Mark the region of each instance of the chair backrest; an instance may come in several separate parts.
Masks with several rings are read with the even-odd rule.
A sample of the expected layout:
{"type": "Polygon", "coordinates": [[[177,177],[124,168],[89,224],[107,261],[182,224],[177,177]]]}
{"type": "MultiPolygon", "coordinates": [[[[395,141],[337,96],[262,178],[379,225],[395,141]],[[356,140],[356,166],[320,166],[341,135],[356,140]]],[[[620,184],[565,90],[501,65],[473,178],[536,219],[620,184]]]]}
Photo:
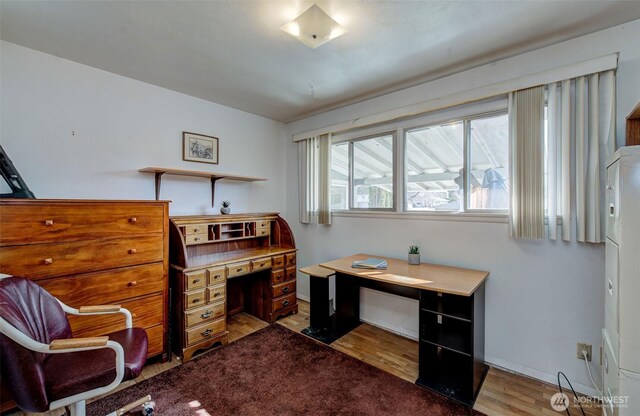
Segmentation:
{"type": "MultiPolygon", "coordinates": [[[[65,313],[55,298],[38,285],[26,279],[17,277],[0,278],[0,316],[11,325],[27,336],[38,342],[49,344],[53,339],[69,338],[73,335],[65,313]]],[[[0,365],[1,377],[5,381],[14,401],[24,410],[34,412],[42,412],[48,410],[49,406],[46,390],[43,367],[43,363],[48,355],[34,352],[18,344],[3,334],[0,334],[0,365]]]]}

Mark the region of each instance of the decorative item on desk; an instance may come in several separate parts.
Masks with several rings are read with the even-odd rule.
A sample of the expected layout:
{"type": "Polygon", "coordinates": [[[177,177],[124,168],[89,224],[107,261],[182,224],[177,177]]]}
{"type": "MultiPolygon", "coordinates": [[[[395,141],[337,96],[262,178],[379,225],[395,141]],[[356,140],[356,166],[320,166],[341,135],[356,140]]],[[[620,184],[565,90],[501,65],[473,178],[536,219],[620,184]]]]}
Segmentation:
{"type": "Polygon", "coordinates": [[[408,264],[413,265],[419,265],[420,263],[420,250],[419,246],[415,245],[411,245],[409,248],[408,260],[408,264]]]}
{"type": "Polygon", "coordinates": [[[220,210],[221,214],[228,214],[231,212],[230,207],[230,201],[226,200],[225,200],[221,202],[221,204],[222,206],[220,210]]]}

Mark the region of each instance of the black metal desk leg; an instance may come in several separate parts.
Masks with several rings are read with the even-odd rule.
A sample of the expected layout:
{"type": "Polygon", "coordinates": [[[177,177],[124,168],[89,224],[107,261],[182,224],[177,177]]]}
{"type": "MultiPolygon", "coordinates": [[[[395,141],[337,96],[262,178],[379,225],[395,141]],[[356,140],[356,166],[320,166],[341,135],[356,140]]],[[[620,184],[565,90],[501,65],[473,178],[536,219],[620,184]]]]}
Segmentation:
{"type": "Polygon", "coordinates": [[[310,326],[300,331],[304,334],[328,344],[337,339],[332,336],[332,321],[329,309],[329,278],[310,275],[310,326]]]}
{"type": "Polygon", "coordinates": [[[335,333],[336,339],[344,335],[357,327],[361,324],[359,316],[360,292],[359,278],[349,275],[340,273],[336,273],[336,294],[335,333]]]}

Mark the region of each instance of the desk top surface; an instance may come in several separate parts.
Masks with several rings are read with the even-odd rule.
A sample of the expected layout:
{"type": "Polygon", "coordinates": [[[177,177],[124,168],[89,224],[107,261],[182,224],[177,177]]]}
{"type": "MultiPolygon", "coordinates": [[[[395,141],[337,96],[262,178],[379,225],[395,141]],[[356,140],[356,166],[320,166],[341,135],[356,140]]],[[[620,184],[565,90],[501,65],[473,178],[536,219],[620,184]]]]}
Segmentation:
{"type": "Polygon", "coordinates": [[[489,272],[455,267],[422,263],[418,265],[409,265],[406,260],[402,260],[367,254],[358,254],[319,264],[320,266],[342,273],[373,280],[419,289],[428,290],[466,296],[471,296],[475,291],[489,276],[489,272]],[[354,260],[363,260],[371,257],[387,260],[388,268],[383,270],[352,268],[351,266],[354,260]]]}

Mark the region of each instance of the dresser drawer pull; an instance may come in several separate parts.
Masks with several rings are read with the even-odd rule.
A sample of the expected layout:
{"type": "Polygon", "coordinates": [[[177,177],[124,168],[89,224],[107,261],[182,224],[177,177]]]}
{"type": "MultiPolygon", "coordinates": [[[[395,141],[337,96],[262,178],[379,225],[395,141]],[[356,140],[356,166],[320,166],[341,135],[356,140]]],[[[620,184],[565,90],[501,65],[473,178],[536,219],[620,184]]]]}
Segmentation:
{"type": "Polygon", "coordinates": [[[192,284],[196,284],[200,282],[202,280],[198,278],[196,280],[195,278],[192,282],[192,284]]]}
{"type": "Polygon", "coordinates": [[[137,253],[137,249],[133,248],[134,249],[129,249],[129,254],[135,254],[137,253]]]}
{"type": "Polygon", "coordinates": [[[195,236],[194,241],[199,241],[200,239],[200,237],[196,237],[195,236]]]}
{"type": "Polygon", "coordinates": [[[213,276],[213,279],[216,280],[222,277],[222,276],[221,274],[217,274],[213,276]]]}
{"type": "Polygon", "coordinates": [[[53,259],[52,258],[48,258],[44,259],[44,265],[49,265],[53,263],[53,259]]]}
{"type": "Polygon", "coordinates": [[[204,319],[206,319],[212,316],[213,314],[213,312],[208,310],[205,313],[201,314],[201,318],[204,319]]]}
{"type": "Polygon", "coordinates": [[[137,281],[132,281],[128,283],[128,286],[133,287],[133,286],[137,286],[138,282],[137,284],[137,281]]]}
{"type": "Polygon", "coordinates": [[[221,296],[221,292],[217,292],[215,293],[214,293],[213,297],[215,298],[219,296],[221,296]]]}
{"type": "Polygon", "coordinates": [[[290,287],[286,286],[283,288],[283,292],[286,293],[289,291],[289,288],[290,287]]]}
{"type": "Polygon", "coordinates": [[[196,298],[192,300],[192,303],[198,303],[202,300],[200,298],[196,298]]]}
{"type": "Polygon", "coordinates": [[[197,228],[197,227],[193,229],[194,234],[195,233],[198,233],[200,230],[200,228],[197,228]]]}
{"type": "Polygon", "coordinates": [[[47,226],[52,226],[54,225],[54,221],[52,220],[45,220],[44,225],[47,226]]]}
{"type": "Polygon", "coordinates": [[[129,217],[129,222],[131,223],[135,223],[137,222],[137,218],[135,217],[131,217],[130,219],[129,217]]]}
{"type": "Polygon", "coordinates": [[[289,300],[285,300],[282,302],[283,306],[288,306],[289,304],[289,300]]]}
{"type": "Polygon", "coordinates": [[[244,269],[243,268],[240,268],[236,269],[236,272],[240,272],[244,269]]]}
{"type": "Polygon", "coordinates": [[[201,335],[205,337],[209,336],[213,331],[213,330],[209,328],[209,329],[206,330],[202,332],[201,331],[201,335]]]}

